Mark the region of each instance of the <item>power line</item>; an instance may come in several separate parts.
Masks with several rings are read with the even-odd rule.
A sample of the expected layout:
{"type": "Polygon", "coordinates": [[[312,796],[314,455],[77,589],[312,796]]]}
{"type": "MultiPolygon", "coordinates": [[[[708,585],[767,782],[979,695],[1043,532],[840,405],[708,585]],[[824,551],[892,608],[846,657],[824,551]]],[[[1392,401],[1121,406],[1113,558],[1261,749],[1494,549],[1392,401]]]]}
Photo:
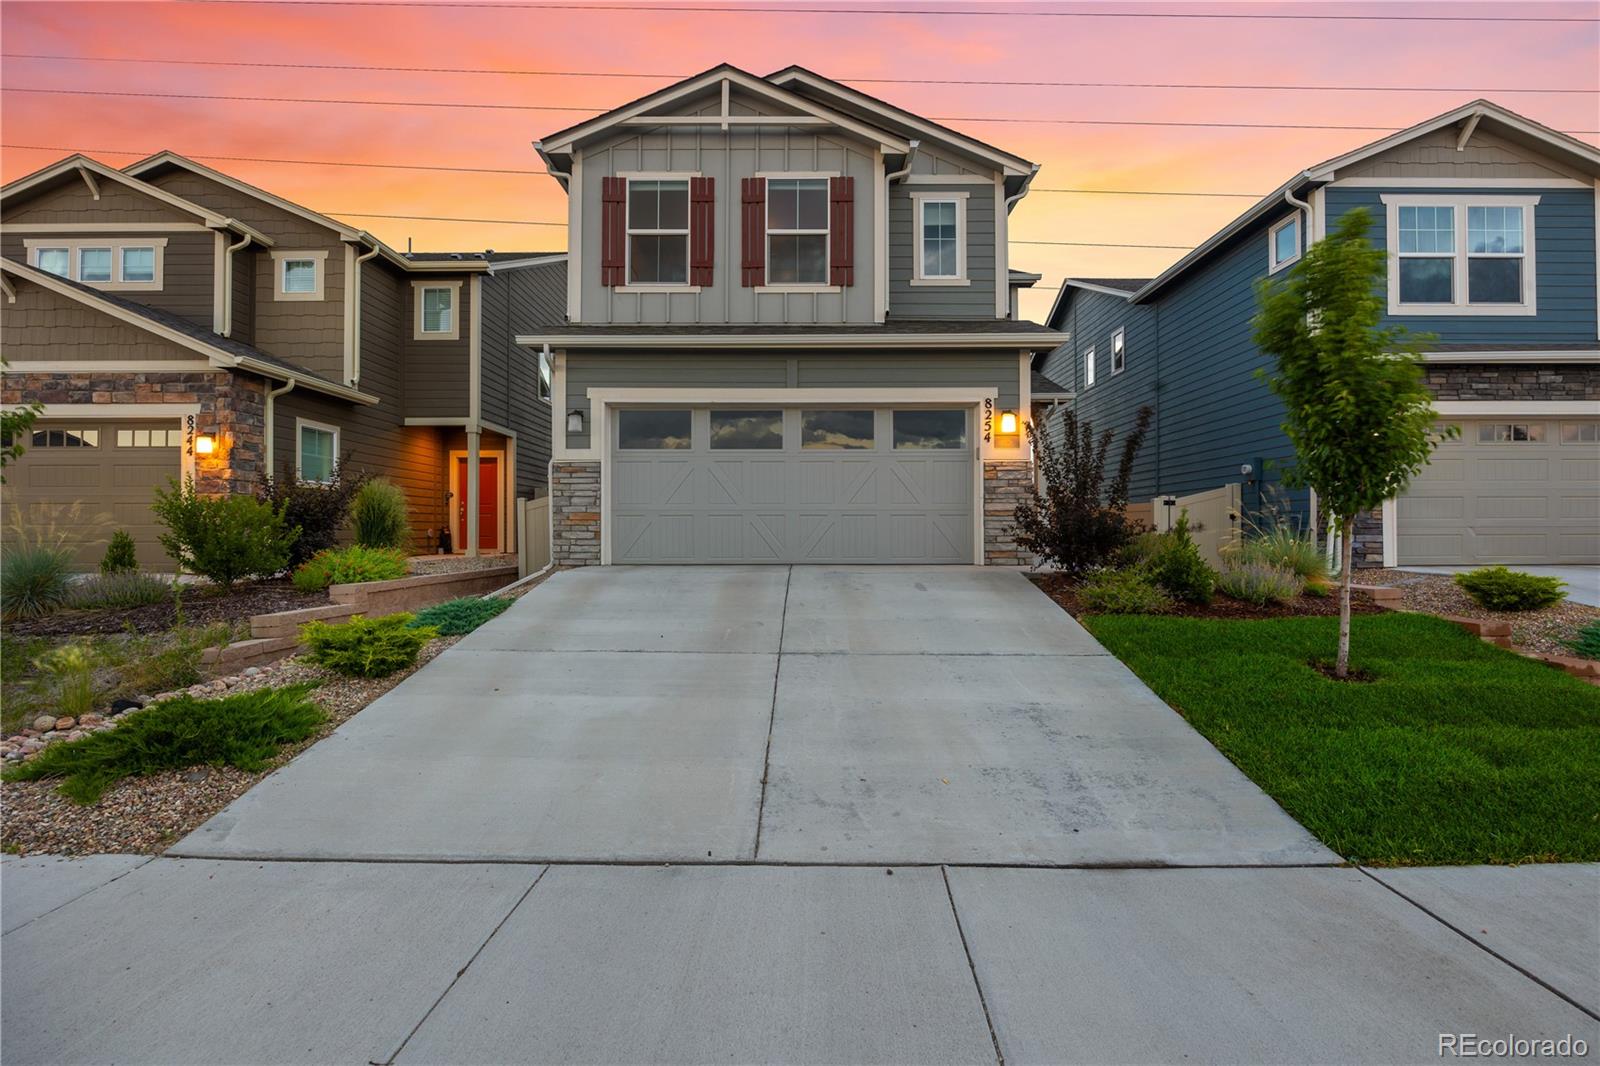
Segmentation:
{"type": "Polygon", "coordinates": [[[179,0],[186,3],[252,6],[448,8],[459,9],[622,11],[634,14],[654,12],[873,15],[940,17],[962,16],[1055,18],[1308,21],[1526,23],[1563,23],[1594,24],[1600,19],[1551,16],[1395,15],[1175,12],[998,10],[994,9],[823,7],[763,7],[728,5],[641,4],[553,2],[484,2],[480,0],[179,0]]]}
{"type": "MultiPolygon", "coordinates": [[[[843,77],[835,79],[844,83],[1017,87],[1171,89],[1351,92],[1600,94],[1600,88],[1344,85],[1184,83],[969,79],[933,79],[866,77],[843,77]]],[[[91,56],[18,52],[0,54],[5,58],[82,62],[286,69],[544,77],[680,80],[692,74],[609,71],[407,66],[336,63],[309,63],[238,60],[205,60],[152,57],[91,56]]]]}
{"type": "MultiPolygon", "coordinates": [[[[325,167],[411,170],[544,177],[547,172],[535,169],[450,166],[414,163],[362,162],[331,160],[316,160],[195,153],[182,153],[195,159],[325,167]]],[[[1264,194],[1202,191],[1063,188],[1032,188],[1029,193],[1066,194],[1259,199],[1264,194]]],[[[126,156],[142,158],[155,154],[151,149],[134,150],[5,143],[0,145],[2,149],[59,152],[71,154],[126,156]]]]}
{"type": "MultiPolygon", "coordinates": [[[[572,106],[415,100],[368,100],[348,98],[306,98],[188,93],[172,93],[0,86],[2,92],[56,95],[138,98],[202,100],[229,102],[260,102],[352,106],[495,110],[499,111],[578,112],[602,113],[612,109],[587,106],[572,106]]],[[[1201,122],[1196,121],[1081,119],[998,116],[927,116],[935,121],[978,123],[986,122],[1003,123],[1181,128],[1312,130],[1396,133],[1397,127],[1357,125],[1295,123],[1201,122]]],[[[1561,131],[1581,135],[1600,135],[1596,130],[1561,131]]]]}

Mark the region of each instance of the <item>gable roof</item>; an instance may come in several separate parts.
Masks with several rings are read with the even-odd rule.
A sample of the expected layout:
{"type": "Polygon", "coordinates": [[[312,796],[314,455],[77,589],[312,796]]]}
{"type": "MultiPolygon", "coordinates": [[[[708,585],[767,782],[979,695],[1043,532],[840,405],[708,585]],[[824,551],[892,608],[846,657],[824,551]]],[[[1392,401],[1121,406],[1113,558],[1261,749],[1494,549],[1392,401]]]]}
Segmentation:
{"type": "Polygon", "coordinates": [[[1459,123],[1466,135],[1479,128],[1494,131],[1520,143],[1530,145],[1596,177],[1600,177],[1600,149],[1520,115],[1485,99],[1476,100],[1353,150],[1314,165],[1291,177],[1134,294],[1134,302],[1142,302],[1183,274],[1224,243],[1271,212],[1288,205],[1285,196],[1335,181],[1340,170],[1413,140],[1459,123]]]}
{"type": "MultiPolygon", "coordinates": [[[[567,155],[578,142],[635,119],[648,118],[652,110],[692,97],[719,85],[736,86],[743,91],[853,133],[896,154],[910,152],[909,142],[896,134],[830,108],[727,63],[724,63],[592,118],[542,137],[535,145],[545,158],[567,155]]],[[[715,119],[707,118],[708,124],[715,124],[715,119]]]]}
{"type": "Polygon", "coordinates": [[[274,243],[269,237],[244,223],[143,181],[134,176],[101,163],[81,153],[76,153],[5,185],[0,191],[0,200],[6,200],[47,184],[72,172],[85,173],[91,177],[114,182],[184,213],[192,215],[211,228],[229,230],[246,236],[265,247],[271,247],[274,243]]]}
{"type": "Polygon", "coordinates": [[[849,103],[889,122],[991,163],[1015,176],[1029,176],[1038,169],[1036,164],[978,139],[908,111],[798,65],[792,65],[767,75],[766,81],[779,86],[800,85],[849,103]]]}
{"type": "Polygon", "coordinates": [[[488,270],[485,262],[414,262],[364,230],[349,226],[329,216],[305,207],[169,150],[164,150],[125,167],[123,172],[136,178],[165,166],[173,166],[187,170],[332,231],[342,240],[354,244],[362,244],[377,249],[387,261],[405,270],[420,271],[438,270],[478,272],[488,270]]]}
{"type": "Polygon", "coordinates": [[[1148,278],[1065,278],[1046,318],[1046,323],[1054,323],[1070,292],[1077,290],[1096,292],[1128,299],[1149,282],[1148,278]]]}
{"type": "Polygon", "coordinates": [[[293,382],[300,386],[357,403],[376,404],[377,397],[330,380],[235,339],[217,334],[167,311],[139,303],[38,269],[5,257],[0,257],[0,271],[19,277],[168,341],[206,356],[215,367],[237,368],[293,382]]]}

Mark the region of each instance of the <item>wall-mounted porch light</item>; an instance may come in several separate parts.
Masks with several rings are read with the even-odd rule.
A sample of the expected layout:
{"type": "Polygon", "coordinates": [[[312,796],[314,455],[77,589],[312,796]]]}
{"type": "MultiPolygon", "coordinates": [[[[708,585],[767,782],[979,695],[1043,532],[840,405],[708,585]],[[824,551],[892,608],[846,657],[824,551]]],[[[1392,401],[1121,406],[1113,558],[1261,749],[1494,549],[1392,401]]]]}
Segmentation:
{"type": "Polygon", "coordinates": [[[213,434],[201,433],[196,436],[194,442],[194,451],[196,455],[207,456],[214,454],[217,446],[217,439],[213,434]]]}
{"type": "Polygon", "coordinates": [[[999,434],[1004,435],[1014,435],[1018,433],[1018,421],[1017,414],[1012,411],[1003,411],[1000,416],[999,434]]]}
{"type": "Polygon", "coordinates": [[[567,432],[570,434],[582,434],[584,431],[584,413],[580,410],[575,409],[570,411],[567,417],[567,432]]]}

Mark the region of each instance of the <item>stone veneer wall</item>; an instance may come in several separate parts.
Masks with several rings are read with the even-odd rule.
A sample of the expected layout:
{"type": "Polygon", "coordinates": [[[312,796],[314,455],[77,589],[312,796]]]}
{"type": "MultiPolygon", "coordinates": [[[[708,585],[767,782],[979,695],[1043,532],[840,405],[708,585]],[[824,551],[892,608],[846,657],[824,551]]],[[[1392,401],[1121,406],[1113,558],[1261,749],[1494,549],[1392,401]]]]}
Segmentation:
{"type": "Polygon", "coordinates": [[[1425,366],[1426,384],[1438,400],[1571,400],[1600,399],[1600,367],[1587,364],[1435,364],[1425,366]]]}
{"type": "Polygon", "coordinates": [[[7,407],[36,400],[45,404],[103,404],[105,419],[117,418],[119,404],[198,404],[197,430],[220,432],[227,447],[211,457],[195,456],[196,486],[201,493],[251,493],[259,486],[264,467],[264,380],[253,375],[223,370],[136,373],[50,372],[5,373],[0,400],[7,407]]]}
{"type": "Polygon", "coordinates": [[[552,533],[551,560],[557,568],[600,564],[601,526],[601,468],[599,462],[555,462],[552,467],[550,483],[552,533]]]}
{"type": "Polygon", "coordinates": [[[1002,462],[984,462],[983,467],[983,502],[984,560],[987,565],[1024,567],[1034,564],[1034,556],[1016,544],[1014,517],[1016,506],[1031,494],[1034,483],[1034,467],[1030,461],[1006,461],[1002,462]]]}

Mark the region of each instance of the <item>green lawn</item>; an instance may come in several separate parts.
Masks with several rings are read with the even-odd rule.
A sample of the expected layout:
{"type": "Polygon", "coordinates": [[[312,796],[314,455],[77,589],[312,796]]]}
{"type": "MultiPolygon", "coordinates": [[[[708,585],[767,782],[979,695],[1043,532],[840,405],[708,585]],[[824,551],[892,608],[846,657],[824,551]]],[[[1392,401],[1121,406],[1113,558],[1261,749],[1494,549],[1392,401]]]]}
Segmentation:
{"type": "Polygon", "coordinates": [[[1239,621],[1143,616],[1095,616],[1081,620],[1097,637],[1240,768],[1330,848],[1355,862],[1384,865],[1600,861],[1600,688],[1484,643],[1443,620],[1421,615],[1387,614],[1355,618],[1352,664],[1373,677],[1371,683],[1334,682],[1308,664],[1313,659],[1332,661],[1338,624],[1334,617],[1239,621]]]}

